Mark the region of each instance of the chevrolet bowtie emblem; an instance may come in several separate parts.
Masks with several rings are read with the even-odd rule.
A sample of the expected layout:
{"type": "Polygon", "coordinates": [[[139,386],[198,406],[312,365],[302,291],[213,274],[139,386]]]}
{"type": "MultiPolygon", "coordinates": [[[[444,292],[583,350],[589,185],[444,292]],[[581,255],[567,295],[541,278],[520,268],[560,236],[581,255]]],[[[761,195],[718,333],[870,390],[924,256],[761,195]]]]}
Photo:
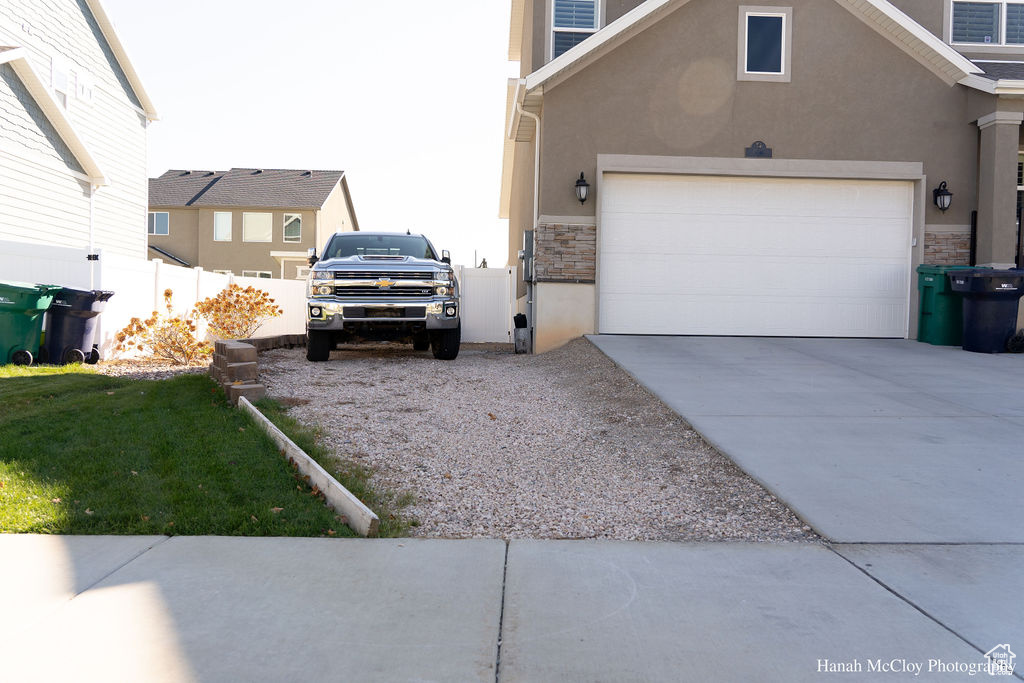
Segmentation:
{"type": "Polygon", "coordinates": [[[376,286],[380,288],[389,288],[395,284],[395,281],[392,281],[386,278],[382,278],[375,283],[376,286]]]}

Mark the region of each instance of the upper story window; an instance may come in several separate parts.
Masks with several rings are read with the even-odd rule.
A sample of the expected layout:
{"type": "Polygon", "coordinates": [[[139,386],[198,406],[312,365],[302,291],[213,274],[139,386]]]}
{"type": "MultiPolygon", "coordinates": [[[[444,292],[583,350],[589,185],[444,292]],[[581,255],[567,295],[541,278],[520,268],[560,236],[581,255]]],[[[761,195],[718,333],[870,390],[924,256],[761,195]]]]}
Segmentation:
{"type": "Polygon", "coordinates": [[[232,212],[214,212],[214,232],[213,239],[216,241],[232,241],[232,212]]]}
{"type": "Polygon", "coordinates": [[[147,233],[150,235],[160,235],[165,236],[169,234],[169,212],[148,212],[148,226],[147,233]]]}
{"type": "Polygon", "coordinates": [[[1012,0],[980,0],[965,2],[954,0],[952,3],[951,42],[963,44],[996,45],[1024,45],[1024,1],[1012,0]]]}
{"type": "Polygon", "coordinates": [[[302,220],[300,214],[292,214],[286,213],[284,216],[284,242],[301,242],[301,234],[302,220]]]}
{"type": "Polygon", "coordinates": [[[599,0],[552,0],[552,59],[556,58],[576,45],[597,31],[599,19],[599,0]]]}
{"type": "Polygon", "coordinates": [[[243,212],[242,238],[244,242],[272,242],[272,213],[253,213],[243,212]]]}
{"type": "Polygon", "coordinates": [[[792,29],[792,9],[784,7],[743,6],[739,8],[739,27],[737,76],[739,80],[790,82],[790,72],[792,29]]]}
{"type": "Polygon", "coordinates": [[[71,76],[69,63],[64,59],[60,57],[51,57],[51,87],[57,100],[65,109],[68,105],[69,95],[71,91],[71,76]]]}

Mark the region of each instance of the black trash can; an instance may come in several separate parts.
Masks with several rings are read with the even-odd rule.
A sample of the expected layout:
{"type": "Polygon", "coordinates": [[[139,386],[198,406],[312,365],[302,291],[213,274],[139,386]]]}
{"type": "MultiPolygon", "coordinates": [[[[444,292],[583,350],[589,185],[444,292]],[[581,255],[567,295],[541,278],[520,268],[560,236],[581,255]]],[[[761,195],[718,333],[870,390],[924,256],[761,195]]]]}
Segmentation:
{"type": "Polygon", "coordinates": [[[964,294],[963,311],[963,350],[985,353],[998,353],[1007,351],[1007,343],[1016,333],[1018,302],[1024,291],[1024,270],[1002,270],[978,268],[970,270],[961,270],[948,273],[952,290],[964,294]]]}
{"type": "Polygon", "coordinates": [[[115,293],[108,291],[94,290],[90,291],[64,288],[54,298],[47,312],[47,321],[45,327],[45,341],[40,351],[41,361],[56,364],[85,363],[96,364],[99,359],[98,346],[94,341],[99,314],[104,310],[106,301],[115,293]]]}

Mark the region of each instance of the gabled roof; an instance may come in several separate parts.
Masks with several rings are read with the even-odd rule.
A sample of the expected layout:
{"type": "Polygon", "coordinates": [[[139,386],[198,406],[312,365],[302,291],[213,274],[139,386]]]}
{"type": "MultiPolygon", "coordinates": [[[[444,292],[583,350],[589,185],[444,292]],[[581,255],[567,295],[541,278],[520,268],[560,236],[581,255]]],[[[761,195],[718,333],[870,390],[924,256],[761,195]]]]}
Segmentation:
{"type": "Polygon", "coordinates": [[[108,182],[101,168],[68,118],[63,107],[54,98],[51,92],[32,67],[23,48],[15,46],[2,46],[0,50],[0,64],[9,64],[34,100],[87,175],[92,185],[105,186],[108,182]]]}
{"type": "Polygon", "coordinates": [[[99,27],[144,111],[147,119],[151,121],[158,120],[159,116],[128,56],[114,29],[113,25],[103,8],[100,0],[85,0],[99,27]]]}
{"type": "Polygon", "coordinates": [[[185,207],[190,206],[208,189],[223,176],[225,172],[185,170],[169,170],[158,178],[149,179],[149,206],[168,207],[176,206],[185,207]]]}
{"type": "Polygon", "coordinates": [[[343,171],[234,168],[226,172],[171,170],[150,181],[150,207],[219,207],[305,209],[320,209],[345,175],[343,171]]]}
{"type": "MultiPolygon", "coordinates": [[[[934,73],[951,85],[972,74],[980,73],[981,69],[886,0],[834,0],[934,73]]],[[[545,86],[552,87],[689,2],[689,0],[647,0],[600,30],[590,37],[526,77],[525,90],[530,93],[545,86]]]]}

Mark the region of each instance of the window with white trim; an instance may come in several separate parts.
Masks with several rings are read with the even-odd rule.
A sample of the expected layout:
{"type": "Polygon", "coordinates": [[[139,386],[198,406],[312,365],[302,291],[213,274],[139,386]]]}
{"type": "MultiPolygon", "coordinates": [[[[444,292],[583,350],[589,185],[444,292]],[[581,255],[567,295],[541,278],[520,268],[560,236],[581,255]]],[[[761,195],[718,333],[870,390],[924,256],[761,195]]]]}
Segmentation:
{"type": "Polygon", "coordinates": [[[297,266],[296,271],[296,279],[305,279],[309,276],[310,267],[308,266],[297,266]]]}
{"type": "Polygon", "coordinates": [[[966,1],[952,0],[951,42],[959,44],[1000,45],[1024,45],[1024,1],[1012,0],[978,0],[966,1]]]}
{"type": "Polygon", "coordinates": [[[599,0],[552,0],[552,38],[551,42],[552,50],[552,59],[556,58],[596,32],[599,27],[599,0]]]}
{"type": "Polygon", "coordinates": [[[232,212],[214,212],[214,230],[213,239],[216,241],[232,241],[232,212]]]}
{"type": "Polygon", "coordinates": [[[242,277],[250,277],[268,279],[272,279],[272,274],[270,271],[244,270],[242,270],[242,277]]]}
{"type": "Polygon", "coordinates": [[[272,213],[256,213],[244,212],[242,216],[243,220],[242,235],[243,242],[272,242],[272,213]]]}
{"type": "Polygon", "coordinates": [[[787,7],[759,6],[740,6],[740,13],[737,75],[739,80],[790,82],[791,43],[792,33],[792,9],[787,7]]]}
{"type": "Polygon", "coordinates": [[[69,95],[72,91],[71,86],[71,75],[69,62],[63,57],[51,57],[51,87],[57,100],[62,106],[66,108],[69,102],[69,95]]]}
{"type": "Polygon", "coordinates": [[[283,222],[284,226],[283,236],[283,242],[301,242],[301,233],[302,221],[301,214],[295,214],[285,213],[283,222]]]}
{"type": "Polygon", "coordinates": [[[169,235],[169,212],[148,212],[148,226],[147,233],[150,235],[164,236],[169,235]]]}
{"type": "Polygon", "coordinates": [[[233,271],[229,270],[221,269],[215,269],[211,272],[215,273],[227,275],[233,275],[233,271]]]}

